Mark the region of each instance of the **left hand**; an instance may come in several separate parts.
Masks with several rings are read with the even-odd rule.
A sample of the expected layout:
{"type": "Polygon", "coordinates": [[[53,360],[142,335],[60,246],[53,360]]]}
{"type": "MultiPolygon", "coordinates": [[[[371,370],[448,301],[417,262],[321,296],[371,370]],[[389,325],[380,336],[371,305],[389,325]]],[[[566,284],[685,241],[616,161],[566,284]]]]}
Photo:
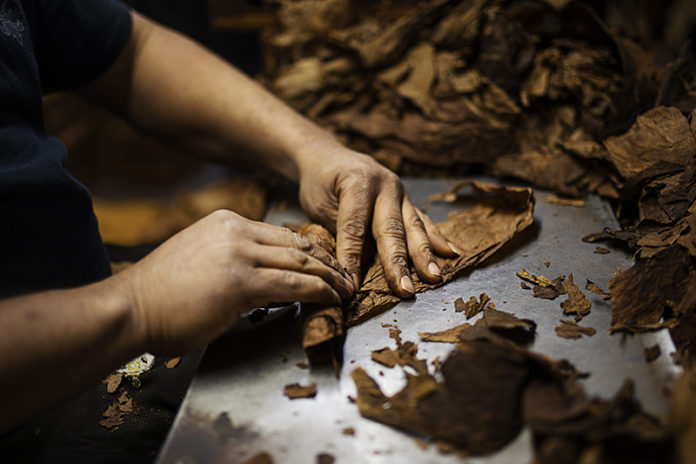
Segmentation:
{"type": "Polygon", "coordinates": [[[434,260],[433,253],[446,257],[456,257],[456,250],[425,215],[412,205],[398,176],[368,156],[346,148],[336,143],[314,148],[314,156],[306,154],[300,170],[300,203],[310,218],[337,233],[337,259],[351,277],[357,290],[362,282],[361,269],[361,257],[368,229],[376,240],[378,254],[388,283],[393,293],[403,298],[413,297],[415,292],[409,269],[409,259],[413,262],[416,272],[424,282],[435,283],[441,281],[440,270],[434,260]]]}

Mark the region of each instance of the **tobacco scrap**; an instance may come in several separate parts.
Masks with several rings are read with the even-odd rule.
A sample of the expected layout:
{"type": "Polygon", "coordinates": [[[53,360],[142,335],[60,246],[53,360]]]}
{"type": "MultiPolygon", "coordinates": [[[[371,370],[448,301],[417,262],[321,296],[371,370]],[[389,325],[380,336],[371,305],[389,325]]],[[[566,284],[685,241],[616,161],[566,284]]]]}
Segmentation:
{"type": "Polygon", "coordinates": [[[552,204],[568,206],[581,207],[587,206],[585,200],[579,199],[563,198],[550,194],[549,194],[544,197],[545,202],[552,204]]]}
{"type": "Polygon", "coordinates": [[[321,453],[317,455],[316,463],[319,464],[332,464],[336,461],[333,455],[326,453],[321,453]]]}
{"type": "Polygon", "coordinates": [[[355,436],[355,429],[352,427],[347,427],[342,430],[342,434],[348,436],[355,436]]]}
{"type": "Polygon", "coordinates": [[[420,332],[418,334],[422,341],[434,342],[455,343],[462,341],[467,341],[481,339],[485,339],[502,343],[508,340],[521,345],[530,344],[535,338],[536,324],[528,319],[521,319],[509,313],[489,308],[484,308],[483,317],[473,325],[467,323],[439,332],[432,333],[420,332]]]}
{"type": "MultiPolygon", "coordinates": [[[[412,276],[417,293],[438,287],[447,283],[464,271],[481,263],[517,234],[532,224],[534,199],[530,188],[504,187],[486,183],[466,181],[455,185],[451,190],[432,201],[466,202],[474,200],[474,206],[452,212],[446,221],[437,225],[440,232],[461,251],[461,255],[453,259],[435,258],[441,270],[442,280],[439,284],[427,284],[421,281],[412,269],[412,276]]],[[[361,286],[346,312],[346,321],[348,326],[352,326],[388,309],[398,302],[399,298],[391,294],[381,265],[376,258],[366,273],[361,286]]]]}
{"type": "Polygon", "coordinates": [[[289,384],[284,387],[284,393],[289,399],[308,398],[312,398],[316,396],[317,391],[316,384],[312,383],[306,386],[303,386],[298,383],[292,383],[294,384],[289,384]]]}
{"type": "Polygon", "coordinates": [[[260,452],[262,453],[256,454],[247,460],[242,464],[273,464],[273,458],[269,453],[265,452],[260,452]]]}
{"type": "Polygon", "coordinates": [[[112,373],[105,379],[103,381],[107,386],[107,392],[111,394],[115,392],[121,384],[123,377],[123,373],[112,373]]]}
{"type": "Polygon", "coordinates": [[[387,347],[371,352],[371,358],[372,360],[387,367],[392,368],[396,365],[403,367],[408,366],[412,368],[418,373],[427,373],[427,365],[425,360],[417,358],[418,346],[414,343],[410,341],[403,343],[397,331],[391,332],[395,329],[390,329],[390,337],[392,334],[397,344],[396,350],[387,347]]]}
{"type": "Polygon", "coordinates": [[[598,285],[588,279],[587,278],[585,289],[589,290],[594,293],[600,296],[608,296],[609,294],[598,286],[598,285]]]}
{"type": "Polygon", "coordinates": [[[561,306],[565,315],[575,315],[575,321],[578,322],[585,316],[590,313],[591,305],[589,301],[578,287],[573,283],[573,275],[571,273],[563,284],[564,288],[568,295],[567,299],[561,303],[561,306]]]}
{"type": "Polygon", "coordinates": [[[106,418],[99,421],[100,425],[110,430],[117,430],[125,421],[125,415],[133,411],[132,399],[128,395],[127,391],[123,390],[118,399],[113,401],[109,407],[101,414],[106,418]]]}
{"type": "Polygon", "coordinates": [[[593,253],[598,254],[609,254],[610,252],[611,251],[607,248],[601,247],[597,246],[593,252],[593,253]]]}
{"type": "Polygon", "coordinates": [[[464,302],[462,298],[457,298],[454,303],[456,312],[465,312],[466,319],[470,319],[477,314],[482,311],[487,304],[490,306],[491,305],[490,298],[486,293],[482,293],[478,300],[475,296],[471,296],[467,302],[464,302]]]}
{"type": "Polygon", "coordinates": [[[542,275],[537,276],[529,273],[524,267],[521,271],[516,273],[517,276],[522,279],[521,286],[524,289],[529,289],[528,285],[524,284],[524,280],[525,280],[534,284],[533,290],[534,294],[534,297],[545,299],[554,299],[558,296],[566,293],[566,290],[563,284],[565,279],[564,274],[552,280],[542,275]]]}
{"type": "Polygon", "coordinates": [[[652,346],[644,349],[644,353],[646,362],[650,363],[657,359],[660,355],[661,353],[661,349],[659,345],[660,344],[656,344],[652,346]]]}
{"type": "Polygon", "coordinates": [[[555,331],[558,336],[563,338],[574,339],[578,339],[582,337],[582,335],[591,336],[595,334],[596,330],[591,327],[580,326],[576,322],[572,321],[564,320],[560,320],[561,324],[555,327],[555,331]]]}
{"type": "Polygon", "coordinates": [[[174,368],[180,363],[181,359],[181,357],[174,357],[176,358],[171,358],[166,361],[165,362],[165,366],[170,369],[174,368]]]}

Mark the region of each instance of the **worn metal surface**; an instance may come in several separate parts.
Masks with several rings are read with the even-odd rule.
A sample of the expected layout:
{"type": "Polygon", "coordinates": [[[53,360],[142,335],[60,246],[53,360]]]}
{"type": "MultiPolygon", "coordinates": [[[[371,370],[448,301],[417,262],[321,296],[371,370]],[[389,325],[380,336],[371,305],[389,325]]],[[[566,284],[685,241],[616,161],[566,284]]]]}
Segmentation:
{"type": "MultiPolygon", "coordinates": [[[[444,359],[453,346],[448,344],[419,342],[417,331],[438,331],[463,323],[464,315],[454,311],[454,299],[487,293],[498,308],[537,322],[537,337],[532,349],[555,358],[566,358],[580,370],[592,374],[584,381],[588,392],[608,399],[628,376],[636,382],[637,395],[646,410],[661,417],[666,413],[665,390],[679,372],[668,355],[675,350],[666,331],[637,336],[608,335],[610,312],[608,303],[583,288],[588,278],[606,290],[608,280],[618,271],[631,266],[631,257],[616,249],[605,255],[593,253],[597,245],[581,242],[585,235],[617,224],[607,204],[596,198],[589,198],[585,208],[550,204],[544,201],[545,192],[536,190],[535,224],[512,246],[505,247],[482,267],[439,289],[420,294],[414,301],[403,301],[393,309],[348,331],[344,352],[345,360],[338,380],[330,367],[308,370],[295,364],[306,359],[300,345],[299,327],[293,309],[279,310],[260,323],[246,322],[209,348],[156,462],[184,464],[197,463],[241,462],[262,451],[268,452],[277,463],[314,463],[319,453],[333,454],[337,463],[447,463],[462,462],[456,455],[441,456],[433,444],[423,451],[412,436],[360,417],[356,406],[347,398],[356,394],[349,372],[362,365],[388,395],[396,392],[406,383],[400,368],[389,369],[370,361],[370,351],[394,345],[382,323],[395,324],[402,330],[402,339],[418,341],[420,357],[444,359]],[[594,327],[598,334],[577,340],[562,339],[553,332],[563,315],[559,304],[565,297],[549,300],[533,298],[531,290],[523,290],[515,273],[523,268],[552,278],[573,273],[575,282],[592,302],[592,312],[580,324],[594,327]],[[292,383],[317,383],[318,393],[314,399],[290,400],[283,395],[283,386],[292,383]],[[656,343],[661,345],[662,355],[652,363],[645,363],[643,349],[656,343]],[[355,435],[343,433],[351,427],[355,435]]],[[[493,456],[466,460],[473,463],[529,463],[531,455],[530,434],[524,430],[512,444],[493,456]]],[[[406,188],[415,204],[423,206],[429,194],[442,192],[453,185],[454,181],[405,179],[406,188]]],[[[297,208],[274,208],[269,213],[267,221],[279,225],[303,219],[297,208]]],[[[435,221],[444,220],[451,207],[439,204],[428,212],[435,221]]]]}

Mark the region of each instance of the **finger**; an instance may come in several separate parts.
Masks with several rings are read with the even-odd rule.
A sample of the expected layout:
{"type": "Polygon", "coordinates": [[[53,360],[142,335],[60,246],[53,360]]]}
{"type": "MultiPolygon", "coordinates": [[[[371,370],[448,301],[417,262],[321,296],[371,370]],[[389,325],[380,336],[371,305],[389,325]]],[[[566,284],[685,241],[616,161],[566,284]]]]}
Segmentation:
{"type": "Polygon", "coordinates": [[[373,220],[372,229],[377,245],[378,254],[384,270],[387,282],[393,293],[404,298],[414,297],[415,291],[408,267],[408,257],[406,243],[406,234],[402,216],[402,205],[403,191],[400,183],[390,186],[385,186],[376,199],[373,220]]]}
{"type": "Polygon", "coordinates": [[[406,241],[410,257],[418,274],[423,281],[430,283],[436,283],[441,280],[440,269],[434,259],[432,246],[426,231],[424,223],[409,199],[405,196],[402,203],[402,215],[404,220],[406,236],[406,241]]]}
{"type": "Polygon", "coordinates": [[[461,253],[455,245],[448,241],[446,237],[442,235],[429,217],[419,209],[415,207],[415,210],[419,216],[425,227],[425,230],[428,236],[434,252],[443,257],[453,258],[460,255],[461,253]]]}
{"type": "Polygon", "coordinates": [[[286,228],[263,223],[255,223],[254,237],[256,242],[263,245],[267,245],[279,247],[295,248],[311,256],[337,271],[348,278],[343,268],[335,258],[325,250],[306,238],[286,228]]]}
{"type": "Polygon", "coordinates": [[[341,305],[341,299],[337,292],[325,281],[321,277],[286,270],[267,268],[256,268],[253,272],[249,292],[250,298],[253,305],[259,307],[275,302],[299,301],[307,303],[315,303],[327,305],[341,305]]]}
{"type": "Polygon", "coordinates": [[[272,268],[282,270],[287,270],[315,276],[319,277],[331,286],[343,298],[347,299],[353,294],[353,285],[344,275],[333,268],[327,266],[321,261],[306,253],[295,248],[271,246],[257,245],[247,251],[253,259],[257,267],[272,268]]]}
{"type": "Polygon", "coordinates": [[[339,206],[337,220],[337,258],[339,263],[351,277],[356,290],[360,288],[361,280],[361,256],[365,241],[370,219],[373,211],[374,192],[371,186],[361,186],[342,192],[339,198],[339,206]]]}

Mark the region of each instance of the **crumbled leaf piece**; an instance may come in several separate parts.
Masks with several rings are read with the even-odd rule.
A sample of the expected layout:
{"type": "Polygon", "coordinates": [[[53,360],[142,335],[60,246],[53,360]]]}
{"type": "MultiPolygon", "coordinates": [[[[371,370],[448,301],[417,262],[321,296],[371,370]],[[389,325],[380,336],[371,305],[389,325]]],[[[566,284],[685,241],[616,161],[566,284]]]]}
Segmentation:
{"type": "Polygon", "coordinates": [[[582,337],[582,335],[591,336],[595,334],[596,330],[591,327],[581,326],[576,323],[577,322],[565,320],[560,320],[561,324],[554,329],[556,333],[559,337],[571,339],[578,339],[582,337]]]}
{"type": "Polygon", "coordinates": [[[273,464],[273,460],[271,455],[266,452],[262,452],[257,454],[247,460],[242,464],[273,464]]]}
{"type": "Polygon", "coordinates": [[[316,384],[312,383],[306,386],[303,386],[298,383],[292,383],[294,384],[289,384],[284,387],[284,393],[287,397],[291,399],[304,398],[312,398],[316,396],[317,391],[316,384]]]}
{"type": "Polygon", "coordinates": [[[530,287],[523,281],[521,281],[520,284],[521,288],[524,289],[531,289],[531,287],[530,287]]]}
{"type": "Polygon", "coordinates": [[[646,362],[650,363],[657,359],[660,355],[661,353],[661,349],[659,345],[660,344],[656,344],[652,346],[644,349],[644,353],[646,362]]]}
{"type": "Polygon", "coordinates": [[[565,315],[575,315],[575,322],[580,321],[585,316],[590,313],[591,305],[590,301],[585,296],[579,288],[573,283],[573,275],[570,274],[564,284],[564,288],[568,294],[568,298],[560,304],[565,315]]]}
{"type": "Polygon", "coordinates": [[[319,464],[332,464],[336,461],[333,455],[326,453],[321,453],[317,455],[316,463],[319,464]]]}
{"type": "Polygon", "coordinates": [[[483,310],[490,301],[490,297],[486,293],[482,293],[478,299],[474,296],[470,297],[468,301],[464,302],[462,298],[458,298],[455,302],[455,312],[464,312],[467,319],[470,319],[477,314],[483,310]]]}
{"type": "Polygon", "coordinates": [[[103,381],[107,386],[107,393],[113,393],[117,390],[121,383],[123,377],[123,373],[112,373],[103,381]]]}
{"type": "Polygon", "coordinates": [[[593,253],[598,254],[609,254],[610,252],[611,251],[607,248],[601,247],[597,246],[593,252],[593,253]]]}
{"type": "Polygon", "coordinates": [[[417,332],[422,341],[432,342],[455,343],[459,342],[459,334],[464,330],[473,327],[470,323],[464,323],[460,325],[440,332],[435,332],[431,333],[427,332],[417,332]]]}
{"type": "Polygon", "coordinates": [[[348,436],[355,436],[355,429],[352,427],[347,427],[342,430],[342,434],[348,436]]]}
{"type": "Polygon", "coordinates": [[[596,284],[588,279],[586,283],[585,289],[589,290],[596,294],[601,296],[605,296],[609,294],[602,289],[596,284]]]}
{"type": "Polygon", "coordinates": [[[397,351],[387,347],[378,350],[372,351],[371,355],[371,359],[376,362],[390,368],[394,367],[398,362],[399,357],[397,351]]]}
{"type": "Polygon", "coordinates": [[[118,399],[113,401],[106,411],[102,414],[106,419],[101,420],[99,423],[104,427],[110,430],[117,430],[125,421],[125,415],[133,411],[132,399],[128,395],[127,391],[123,390],[118,399]]]}
{"type": "Polygon", "coordinates": [[[485,308],[484,317],[480,319],[473,326],[467,323],[439,332],[433,333],[419,332],[419,336],[423,341],[434,342],[455,343],[462,341],[481,339],[486,339],[499,342],[503,339],[522,345],[531,343],[535,336],[536,325],[532,320],[516,318],[513,314],[489,308],[485,308]]]}
{"type": "Polygon", "coordinates": [[[424,451],[428,449],[428,443],[424,440],[419,438],[415,438],[414,441],[416,445],[419,448],[424,451]]]}
{"type": "Polygon", "coordinates": [[[170,369],[174,368],[180,363],[181,359],[181,357],[174,357],[176,358],[171,358],[166,361],[165,362],[165,366],[170,369]]]}
{"type": "Polygon", "coordinates": [[[585,200],[580,199],[562,198],[555,195],[550,194],[546,195],[544,199],[547,203],[559,205],[579,207],[585,207],[586,205],[585,200]]]}
{"type": "Polygon", "coordinates": [[[546,268],[549,268],[551,263],[549,262],[545,262],[543,263],[546,268]]]}
{"type": "Polygon", "coordinates": [[[534,285],[544,287],[554,287],[554,282],[542,275],[536,276],[529,273],[524,267],[521,271],[516,273],[517,276],[522,279],[534,284],[534,285]]]}
{"type": "Polygon", "coordinates": [[[299,361],[301,362],[297,362],[296,365],[297,367],[303,369],[307,369],[309,368],[309,364],[303,361],[299,361]]]}
{"type": "Polygon", "coordinates": [[[561,295],[566,294],[566,290],[564,284],[565,277],[566,276],[562,275],[551,281],[551,286],[543,285],[535,285],[533,289],[533,296],[537,298],[546,299],[552,300],[561,295]]]}

